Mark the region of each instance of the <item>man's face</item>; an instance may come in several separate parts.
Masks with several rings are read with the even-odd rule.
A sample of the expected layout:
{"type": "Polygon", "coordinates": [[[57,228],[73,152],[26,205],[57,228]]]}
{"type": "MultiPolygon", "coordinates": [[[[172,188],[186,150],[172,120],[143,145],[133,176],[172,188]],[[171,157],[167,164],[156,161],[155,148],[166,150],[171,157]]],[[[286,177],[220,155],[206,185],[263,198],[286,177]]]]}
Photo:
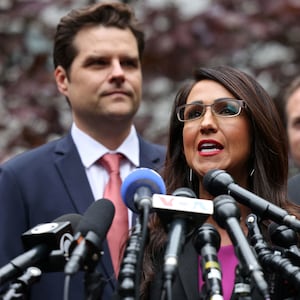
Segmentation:
{"type": "Polygon", "coordinates": [[[286,108],[287,122],[287,129],[289,144],[290,152],[293,159],[298,166],[300,166],[300,88],[299,88],[289,97],[286,108]]]}
{"type": "Polygon", "coordinates": [[[59,90],[63,94],[69,99],[72,110],[74,120],[78,127],[84,130],[91,124],[107,121],[131,121],[138,109],[140,104],[142,91],[142,75],[137,43],[135,37],[129,29],[124,30],[113,27],[93,26],[84,28],[78,32],[73,42],[78,52],[71,66],[68,77],[63,67],[57,67],[55,75],[59,90]]]}

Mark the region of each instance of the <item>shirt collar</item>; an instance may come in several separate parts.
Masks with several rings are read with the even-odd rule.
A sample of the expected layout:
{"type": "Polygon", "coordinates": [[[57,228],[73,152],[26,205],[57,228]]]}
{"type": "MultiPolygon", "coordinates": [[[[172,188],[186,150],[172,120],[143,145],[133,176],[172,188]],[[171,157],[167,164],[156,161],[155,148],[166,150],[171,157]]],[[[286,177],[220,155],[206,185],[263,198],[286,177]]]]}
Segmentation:
{"type": "Polygon", "coordinates": [[[127,137],[119,147],[114,151],[108,149],[100,143],[95,140],[88,135],[77,127],[75,123],[72,123],[71,134],[78,151],[83,164],[87,168],[94,164],[98,159],[108,152],[112,152],[113,153],[117,152],[123,154],[135,167],[139,166],[139,142],[136,130],[134,126],[132,125],[129,135],[127,137]]]}

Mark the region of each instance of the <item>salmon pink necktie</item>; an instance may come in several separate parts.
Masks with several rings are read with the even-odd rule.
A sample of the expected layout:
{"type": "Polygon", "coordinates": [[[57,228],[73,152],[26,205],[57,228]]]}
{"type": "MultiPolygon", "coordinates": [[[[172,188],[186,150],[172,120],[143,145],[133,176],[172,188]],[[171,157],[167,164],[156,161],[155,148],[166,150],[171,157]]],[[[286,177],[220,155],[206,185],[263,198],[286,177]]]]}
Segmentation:
{"type": "Polygon", "coordinates": [[[106,153],[99,161],[109,174],[109,180],[105,188],[104,193],[104,197],[112,201],[115,207],[115,215],[111,226],[108,232],[107,238],[111,256],[116,277],[117,277],[119,272],[121,260],[123,255],[124,246],[127,240],[128,236],[128,211],[126,206],[122,200],[121,195],[121,183],[122,183],[120,175],[120,162],[123,157],[124,156],[118,153],[113,154],[111,153],[106,153]]]}

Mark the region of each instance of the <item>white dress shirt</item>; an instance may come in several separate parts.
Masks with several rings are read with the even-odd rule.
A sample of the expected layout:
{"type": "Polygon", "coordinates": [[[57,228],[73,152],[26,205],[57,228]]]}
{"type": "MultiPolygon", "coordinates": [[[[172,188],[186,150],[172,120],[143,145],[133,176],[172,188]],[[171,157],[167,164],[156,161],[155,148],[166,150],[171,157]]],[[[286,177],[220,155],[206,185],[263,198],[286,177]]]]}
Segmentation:
{"type": "MultiPolygon", "coordinates": [[[[96,163],[103,155],[109,152],[114,153],[118,152],[124,155],[127,159],[122,160],[120,170],[121,179],[124,180],[130,172],[140,165],[139,156],[140,149],[139,148],[139,143],[136,131],[134,126],[131,127],[130,133],[123,143],[115,151],[111,151],[82,131],[73,122],[71,130],[71,134],[80,156],[82,162],[85,168],[86,174],[95,200],[103,199],[104,190],[109,178],[107,171],[102,167],[100,163],[96,163]]],[[[131,211],[129,210],[129,226],[131,226],[131,211]]]]}

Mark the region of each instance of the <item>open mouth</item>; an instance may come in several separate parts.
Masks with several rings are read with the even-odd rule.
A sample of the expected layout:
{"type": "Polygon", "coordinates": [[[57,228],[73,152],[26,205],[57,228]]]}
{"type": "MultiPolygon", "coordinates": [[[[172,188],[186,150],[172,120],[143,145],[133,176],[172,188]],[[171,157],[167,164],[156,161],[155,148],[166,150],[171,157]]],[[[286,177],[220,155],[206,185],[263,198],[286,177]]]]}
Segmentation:
{"type": "Polygon", "coordinates": [[[204,154],[212,154],[218,152],[224,148],[221,144],[213,142],[203,142],[205,143],[200,143],[198,147],[198,151],[204,154]]]}

